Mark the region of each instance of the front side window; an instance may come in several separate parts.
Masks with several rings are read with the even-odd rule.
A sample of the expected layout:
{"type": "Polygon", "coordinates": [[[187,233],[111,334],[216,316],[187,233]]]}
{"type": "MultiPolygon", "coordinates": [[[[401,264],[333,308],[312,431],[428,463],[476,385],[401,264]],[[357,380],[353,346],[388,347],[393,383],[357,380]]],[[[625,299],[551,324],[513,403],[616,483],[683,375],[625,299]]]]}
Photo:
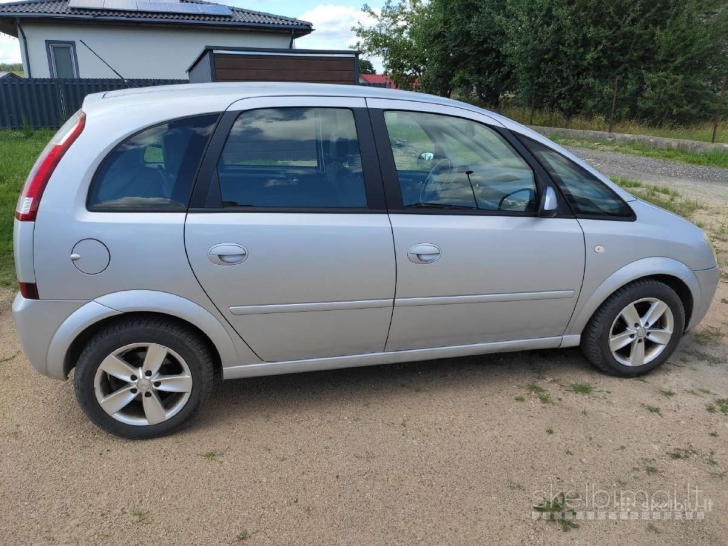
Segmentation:
{"type": "Polygon", "coordinates": [[[221,154],[217,170],[223,207],[292,208],[366,208],[367,204],[361,157],[353,112],[347,109],[325,108],[277,108],[254,110],[242,113],[235,122],[221,154]]]}
{"type": "Polygon", "coordinates": [[[194,181],[201,158],[218,118],[217,113],[175,120],[151,127],[131,137],[118,146],[104,161],[97,172],[91,187],[88,199],[88,210],[105,211],[183,211],[187,209],[194,181]]]}
{"type": "Polygon", "coordinates": [[[50,68],[51,77],[61,79],[71,79],[79,77],[75,48],[75,43],[71,42],[47,42],[47,50],[50,68]]]}
{"type": "Polygon", "coordinates": [[[497,132],[481,124],[465,119],[436,114],[402,111],[387,111],[384,115],[397,171],[404,207],[408,209],[425,208],[457,209],[508,212],[536,212],[538,207],[537,191],[534,173],[528,165],[497,132]]]}
{"type": "Polygon", "coordinates": [[[566,198],[575,214],[588,217],[595,217],[632,218],[634,214],[630,207],[611,189],[587,171],[556,151],[534,140],[524,137],[528,142],[528,147],[554,180],[566,198]]]}

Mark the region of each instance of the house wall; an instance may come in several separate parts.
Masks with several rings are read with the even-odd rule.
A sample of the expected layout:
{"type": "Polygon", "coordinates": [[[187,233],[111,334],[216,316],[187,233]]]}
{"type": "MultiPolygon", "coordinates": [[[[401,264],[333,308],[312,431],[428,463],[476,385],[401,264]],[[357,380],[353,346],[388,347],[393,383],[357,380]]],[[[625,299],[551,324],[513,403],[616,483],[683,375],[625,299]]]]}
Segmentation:
{"type": "Polygon", "coordinates": [[[45,40],[74,41],[79,68],[79,77],[84,78],[112,78],[116,75],[80,42],[81,38],[125,78],[182,79],[188,78],[186,71],[206,45],[237,47],[289,48],[290,34],[284,33],[251,32],[243,30],[230,31],[215,29],[169,29],[156,26],[63,24],[36,23],[24,20],[23,25],[28,41],[28,56],[34,78],[51,78],[45,40]]]}

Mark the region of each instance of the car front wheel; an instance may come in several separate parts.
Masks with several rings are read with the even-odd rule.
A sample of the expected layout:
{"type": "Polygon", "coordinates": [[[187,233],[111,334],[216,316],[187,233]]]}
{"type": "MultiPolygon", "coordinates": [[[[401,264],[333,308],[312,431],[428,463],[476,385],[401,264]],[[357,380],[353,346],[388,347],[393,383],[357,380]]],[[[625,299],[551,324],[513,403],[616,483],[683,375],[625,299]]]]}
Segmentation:
{"type": "Polygon", "coordinates": [[[76,366],[74,386],[79,405],[88,418],[103,430],[124,438],[143,439],[161,436],[175,432],[191,422],[211,392],[213,381],[213,367],[210,353],[204,342],[194,331],[179,323],[152,318],[132,318],[112,325],[97,333],[89,342],[83,351],[76,366]]]}
{"type": "Polygon", "coordinates": [[[679,343],[685,324],[685,311],[680,298],[672,288],[654,279],[642,279],[625,286],[609,297],[595,313],[583,333],[581,346],[585,355],[595,366],[612,375],[633,376],[649,372],[667,361],[679,343]]]}

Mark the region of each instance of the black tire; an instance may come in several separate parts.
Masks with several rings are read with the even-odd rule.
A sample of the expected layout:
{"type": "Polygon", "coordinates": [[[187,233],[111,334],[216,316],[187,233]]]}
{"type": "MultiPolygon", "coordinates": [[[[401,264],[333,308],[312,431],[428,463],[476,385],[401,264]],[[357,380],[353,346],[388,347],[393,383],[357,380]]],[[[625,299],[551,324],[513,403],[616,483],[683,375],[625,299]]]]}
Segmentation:
{"type": "Polygon", "coordinates": [[[606,300],[593,315],[582,334],[581,343],[582,352],[591,363],[607,374],[626,377],[632,377],[644,374],[660,366],[670,358],[678,344],[684,331],[685,321],[685,313],[683,304],[676,292],[668,286],[654,279],[643,279],[633,282],[619,289],[606,300]],[[666,304],[672,313],[674,322],[673,335],[664,350],[653,360],[641,366],[628,366],[618,361],[612,354],[609,344],[610,331],[614,322],[625,307],[643,298],[657,298],[666,304]]]}
{"type": "Polygon", "coordinates": [[[164,436],[178,431],[191,423],[206,400],[210,397],[214,380],[214,369],[212,357],[206,344],[197,333],[181,323],[155,318],[129,318],[115,323],[101,330],[90,339],[80,356],[75,369],[74,386],[77,401],[84,414],[96,425],[103,430],[117,436],[129,439],[146,439],[164,436]],[[96,397],[94,387],[96,372],[104,359],[118,349],[134,343],[154,343],[166,346],[185,360],[192,377],[192,388],[189,398],[178,414],[159,424],[139,426],[120,422],[103,410],[96,397]]]}

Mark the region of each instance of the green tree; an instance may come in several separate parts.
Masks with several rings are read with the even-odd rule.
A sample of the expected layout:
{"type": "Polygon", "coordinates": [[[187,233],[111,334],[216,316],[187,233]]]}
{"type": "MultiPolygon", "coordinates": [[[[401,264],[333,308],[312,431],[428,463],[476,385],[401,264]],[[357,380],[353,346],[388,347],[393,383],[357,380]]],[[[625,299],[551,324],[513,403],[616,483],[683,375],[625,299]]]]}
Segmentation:
{"type": "Polygon", "coordinates": [[[423,48],[426,40],[423,31],[424,14],[429,6],[420,0],[387,0],[379,13],[366,5],[361,9],[375,21],[374,26],[366,27],[360,23],[352,28],[359,40],[354,47],[369,56],[376,56],[383,59],[384,71],[400,88],[413,88],[422,77],[426,64],[423,48]]]}
{"type": "Polygon", "coordinates": [[[375,19],[374,27],[355,27],[361,50],[383,58],[385,70],[401,87],[417,83],[419,88],[435,94],[474,97],[488,105],[497,106],[504,97],[514,98],[522,104],[572,115],[578,114],[610,116],[615,80],[618,84],[617,117],[637,118],[656,123],[682,123],[711,118],[715,112],[720,81],[728,72],[728,2],[724,0],[428,0],[387,0],[380,14],[365,6],[364,10],[375,19]]]}
{"type": "Polygon", "coordinates": [[[715,113],[717,95],[721,79],[728,75],[728,7],[724,0],[679,0],[674,3],[674,8],[662,26],[655,29],[655,53],[652,62],[644,72],[645,91],[638,99],[638,110],[642,116],[654,122],[687,121],[709,117],[715,113]]]}
{"type": "Polygon", "coordinates": [[[376,74],[376,71],[371,61],[364,59],[359,59],[359,69],[361,74],[376,74]]]}

